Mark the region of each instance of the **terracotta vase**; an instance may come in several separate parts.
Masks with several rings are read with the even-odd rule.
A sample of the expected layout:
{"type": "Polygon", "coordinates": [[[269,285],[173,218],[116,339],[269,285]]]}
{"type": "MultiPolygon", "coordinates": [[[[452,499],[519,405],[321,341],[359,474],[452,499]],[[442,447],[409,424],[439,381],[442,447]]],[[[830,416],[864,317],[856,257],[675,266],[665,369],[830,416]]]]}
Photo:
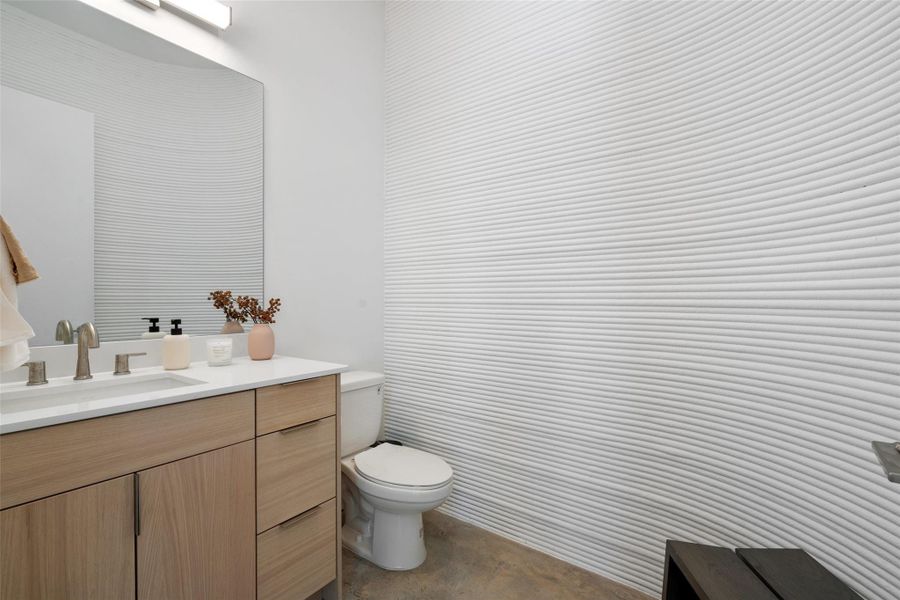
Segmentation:
{"type": "Polygon", "coordinates": [[[248,336],[248,353],[251,359],[256,360],[267,360],[272,358],[275,344],[274,333],[269,324],[255,324],[251,329],[248,336]]]}
{"type": "Polygon", "coordinates": [[[219,334],[228,334],[243,333],[244,331],[242,324],[240,322],[228,319],[223,326],[219,334]]]}

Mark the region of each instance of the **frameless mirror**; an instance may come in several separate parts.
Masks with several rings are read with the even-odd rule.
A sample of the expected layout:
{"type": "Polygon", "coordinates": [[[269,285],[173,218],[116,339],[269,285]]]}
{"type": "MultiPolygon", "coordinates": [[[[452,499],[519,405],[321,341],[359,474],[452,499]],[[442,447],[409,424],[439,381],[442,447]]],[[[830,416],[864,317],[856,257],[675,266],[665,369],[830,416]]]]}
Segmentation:
{"type": "Polygon", "coordinates": [[[19,311],[36,331],[30,345],[54,345],[57,321],[94,322],[102,340],[133,339],[148,331],[142,317],[160,317],[163,332],[171,319],[181,318],[186,334],[214,334],[222,328],[223,318],[206,300],[210,290],[227,289],[237,294],[263,296],[263,84],[194,54],[81,3],[69,1],[1,2],[0,8],[0,210],[41,277],[18,288],[19,311]]]}

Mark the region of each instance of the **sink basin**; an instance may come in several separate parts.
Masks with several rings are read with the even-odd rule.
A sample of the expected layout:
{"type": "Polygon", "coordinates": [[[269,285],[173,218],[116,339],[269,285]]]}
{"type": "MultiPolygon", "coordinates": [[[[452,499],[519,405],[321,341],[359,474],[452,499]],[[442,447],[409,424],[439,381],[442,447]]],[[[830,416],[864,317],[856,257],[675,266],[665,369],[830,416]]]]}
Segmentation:
{"type": "Polygon", "coordinates": [[[15,390],[0,389],[0,401],[3,415],[29,410],[51,408],[99,400],[167,390],[206,383],[200,380],[170,373],[151,373],[142,375],[135,374],[118,377],[108,376],[103,378],[84,381],[54,380],[44,386],[22,387],[20,383],[15,390]]]}

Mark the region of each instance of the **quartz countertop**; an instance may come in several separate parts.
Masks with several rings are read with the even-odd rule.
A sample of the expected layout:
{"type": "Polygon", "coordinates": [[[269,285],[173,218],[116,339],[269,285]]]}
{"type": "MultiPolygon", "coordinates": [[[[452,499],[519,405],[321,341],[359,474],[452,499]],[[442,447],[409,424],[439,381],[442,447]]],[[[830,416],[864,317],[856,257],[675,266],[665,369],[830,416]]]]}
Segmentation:
{"type": "Polygon", "coordinates": [[[205,361],[192,363],[187,369],[166,372],[160,367],[132,368],[131,375],[114,376],[111,372],[95,373],[93,379],[82,382],[74,382],[71,376],[50,379],[48,384],[29,387],[23,382],[0,385],[0,434],[8,433],[159,406],[339,373],[349,370],[346,365],[275,355],[271,360],[255,361],[245,357],[237,358],[228,366],[210,367],[205,361]],[[196,384],[108,397],[90,398],[89,386],[110,389],[117,385],[140,380],[168,374],[175,379],[200,380],[196,384]],[[40,400],[44,396],[64,387],[78,392],[78,398],[72,401],[40,400]]]}

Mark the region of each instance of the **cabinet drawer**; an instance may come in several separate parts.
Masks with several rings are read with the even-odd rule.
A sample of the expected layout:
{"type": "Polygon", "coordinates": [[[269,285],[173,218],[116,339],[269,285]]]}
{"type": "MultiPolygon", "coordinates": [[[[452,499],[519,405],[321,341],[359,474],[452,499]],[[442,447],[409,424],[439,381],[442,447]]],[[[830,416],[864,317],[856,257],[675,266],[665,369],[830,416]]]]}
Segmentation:
{"type": "Polygon", "coordinates": [[[257,401],[256,434],[262,435],[335,414],[337,386],[337,375],[261,388],[257,390],[257,401]]]}
{"type": "Polygon", "coordinates": [[[299,514],[335,496],[336,486],[336,418],[331,416],[257,438],[257,532],[262,532],[299,514]]]}
{"type": "Polygon", "coordinates": [[[254,438],[254,392],[248,391],[233,394],[163,406],[3,435],[0,439],[0,505],[4,508],[108,479],[224,446],[254,438]]]}
{"type": "Polygon", "coordinates": [[[336,578],[337,571],[336,516],[336,500],[332,499],[290,520],[257,536],[258,567],[257,600],[265,600],[307,598],[336,578]]]}

